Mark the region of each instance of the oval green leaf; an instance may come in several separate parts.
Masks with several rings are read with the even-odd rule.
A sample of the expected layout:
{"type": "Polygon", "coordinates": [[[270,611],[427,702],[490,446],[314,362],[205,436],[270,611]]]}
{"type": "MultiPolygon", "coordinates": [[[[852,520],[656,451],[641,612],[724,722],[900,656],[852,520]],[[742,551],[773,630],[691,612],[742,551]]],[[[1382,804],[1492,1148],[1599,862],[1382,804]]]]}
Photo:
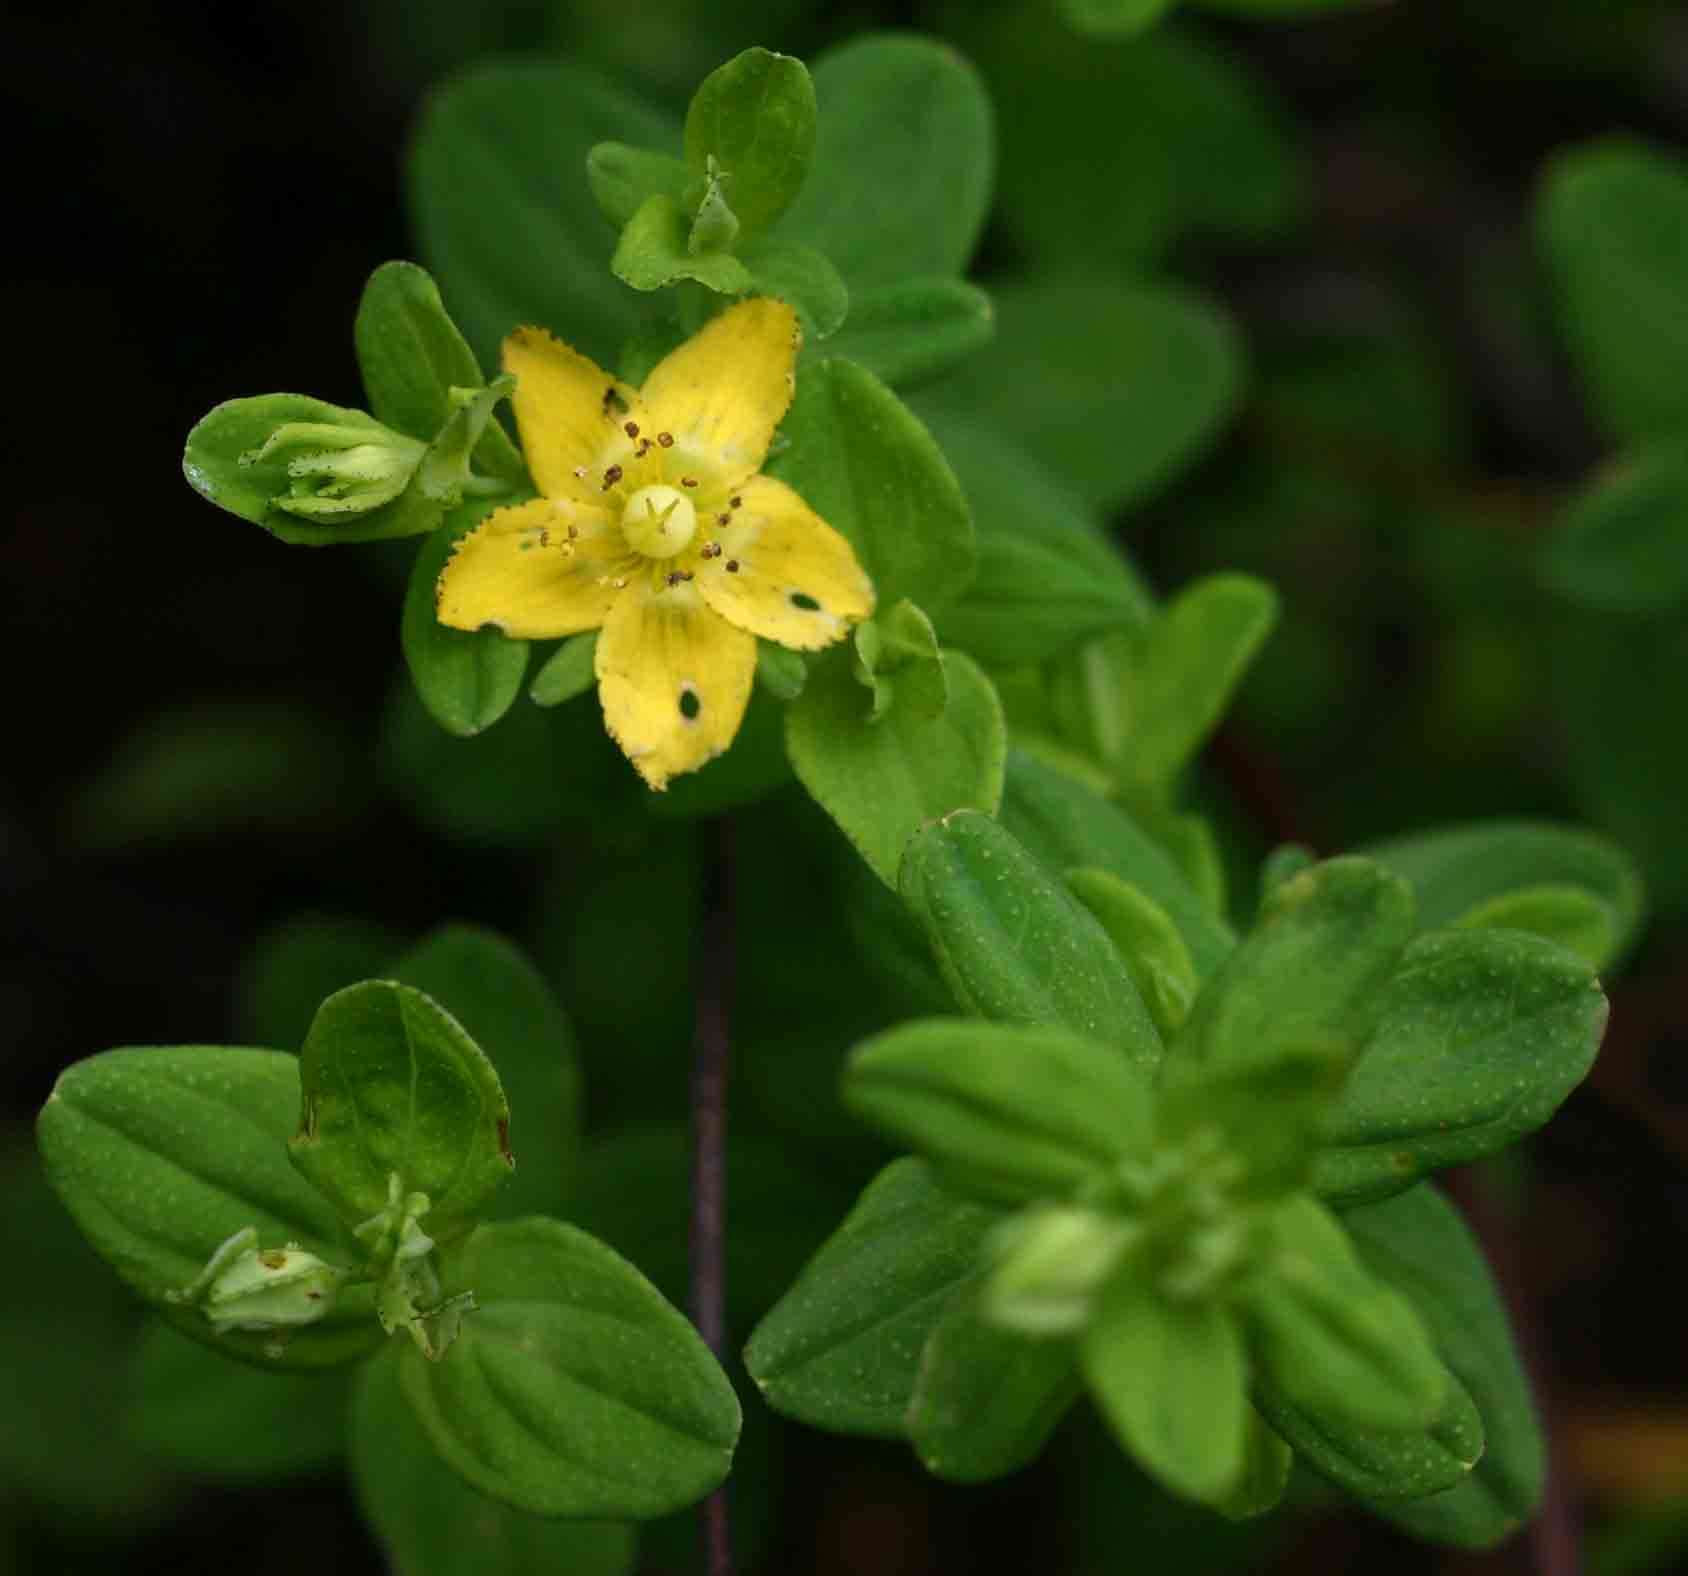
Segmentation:
{"type": "Polygon", "coordinates": [[[706,76],[689,103],[683,137],[686,160],[695,181],[703,178],[712,161],[746,239],[761,233],[786,211],[804,184],[816,138],[816,91],[806,68],[796,59],[757,47],[746,50],[706,76]]]}
{"type": "Polygon", "coordinates": [[[264,1248],[295,1242],[331,1263],[350,1266],[355,1252],[328,1203],[286,1161],[286,1145],[300,1102],[298,1058],[276,1051],[198,1046],[118,1049],[81,1061],[62,1073],[38,1119],[38,1138],[48,1178],[92,1245],[119,1275],[185,1333],[230,1355],[267,1367],[323,1367],[360,1357],[382,1339],[368,1296],[348,1290],[328,1318],[293,1330],[280,1358],[265,1354],[272,1337],[261,1331],[216,1332],[197,1308],[169,1301],[170,1295],[191,1284],[220,1245],[237,1232],[254,1225],[264,1248]]]}
{"type": "Polygon", "coordinates": [[[1569,504],[1546,542],[1542,562],[1543,579],[1561,596],[1587,607],[1621,613],[1666,612],[1688,599],[1688,446],[1679,442],[1652,446],[1619,458],[1569,504]]]}
{"type": "Polygon", "coordinates": [[[987,342],[995,329],[991,299],[981,290],[958,279],[936,276],[902,280],[851,293],[846,321],[828,343],[828,354],[861,365],[894,389],[911,386],[943,374],[987,342]]]}
{"type": "Polygon", "coordinates": [[[319,1009],[300,1055],[300,1127],[287,1146],[294,1167],[355,1226],[388,1206],[390,1176],[397,1175],[406,1191],[423,1191],[431,1201],[424,1228],[438,1242],[462,1232],[485,1210],[513,1164],[508,1145],[509,1107],[493,1066],[460,1024],[421,991],[388,981],[365,981],[330,996],[319,1009]]]}
{"type": "Polygon", "coordinates": [[[712,1491],[726,1476],[741,1423],[739,1403],[726,1376],[689,1322],[632,1266],[599,1241],[557,1221],[535,1218],[480,1228],[446,1267],[446,1292],[474,1291],[477,1304],[445,1359],[430,1363],[412,1346],[400,1360],[400,1384],[419,1422],[444,1460],[484,1494],[537,1515],[641,1520],[681,1509],[712,1491]]]}

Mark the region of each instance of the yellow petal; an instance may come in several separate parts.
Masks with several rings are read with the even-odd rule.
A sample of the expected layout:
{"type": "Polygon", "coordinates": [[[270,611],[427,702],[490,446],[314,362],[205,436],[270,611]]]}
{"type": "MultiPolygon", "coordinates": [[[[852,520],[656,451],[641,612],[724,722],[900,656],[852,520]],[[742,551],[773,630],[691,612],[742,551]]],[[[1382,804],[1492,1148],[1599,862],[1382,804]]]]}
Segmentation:
{"type": "Polygon", "coordinates": [[[658,431],[670,434],[676,439],[669,470],[701,475],[722,486],[732,486],[759,469],[775,429],[790,404],[794,387],[793,371],[800,336],[795,312],[783,302],[757,297],[731,307],[658,364],[647,379],[641,392],[647,415],[658,431]]]}
{"type": "Polygon", "coordinates": [[[553,638],[595,628],[602,624],[618,591],[613,580],[629,576],[636,567],[610,510],[541,499],[495,511],[460,542],[441,573],[435,593],[438,620],[454,628],[473,630],[491,624],[513,638],[553,638]]]}
{"type": "Polygon", "coordinates": [[[868,616],[874,610],[874,589],[847,540],[816,515],[792,489],[771,478],[756,475],[734,494],[740,507],[727,510],[728,524],[713,520],[700,527],[700,535],[720,545],[721,555],[697,560],[695,584],[708,604],[730,622],[757,635],[796,649],[817,649],[842,638],[851,624],[868,616]]]}
{"type": "Polygon", "coordinates": [[[696,769],[726,750],[736,735],[749,700],[756,663],[755,638],[727,623],[702,602],[691,583],[670,587],[648,573],[637,576],[613,606],[597,643],[595,660],[605,721],[610,733],[651,788],[662,790],[670,777],[696,769]]]}
{"type": "Polygon", "coordinates": [[[522,327],[509,336],[503,345],[503,367],[518,380],[512,401],[523,450],[536,485],[545,495],[589,504],[601,499],[605,486],[605,472],[610,466],[653,468],[660,462],[649,458],[652,440],[643,441],[644,455],[634,461],[647,423],[638,394],[607,374],[591,360],[539,328],[522,327]]]}

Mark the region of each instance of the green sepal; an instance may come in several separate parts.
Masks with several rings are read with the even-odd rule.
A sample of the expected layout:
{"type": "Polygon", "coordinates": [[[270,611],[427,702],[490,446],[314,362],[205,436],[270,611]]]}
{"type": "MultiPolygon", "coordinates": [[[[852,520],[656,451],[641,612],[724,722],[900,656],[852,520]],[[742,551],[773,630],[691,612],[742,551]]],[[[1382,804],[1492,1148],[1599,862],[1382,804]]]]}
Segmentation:
{"type": "Polygon", "coordinates": [[[1254,1271],[1239,1287],[1238,1303],[1259,1368],[1259,1388],[1269,1420],[1279,1402],[1310,1417],[1317,1429],[1347,1427],[1400,1434],[1427,1428],[1443,1408],[1451,1380],[1411,1305],[1364,1269],[1338,1219],[1304,1194],[1285,1201],[1273,1211],[1254,1271]]]}
{"type": "Polygon", "coordinates": [[[760,639],[757,650],[756,683],[777,701],[790,702],[802,693],[808,679],[808,665],[803,653],[760,639]]]}
{"type": "Polygon", "coordinates": [[[976,1483],[1000,1478],[1023,1467],[1036,1457],[1081,1390],[1074,1345],[1066,1340],[1035,1340],[992,1324],[983,1317],[976,1297],[964,1291],[950,1302],[924,1346],[907,1419],[909,1439],[926,1470],[949,1482],[976,1483]]]}
{"type": "Polygon", "coordinates": [[[388,981],[365,981],[330,996],[319,1009],[300,1053],[301,1100],[298,1132],[289,1140],[288,1153],[297,1171],[355,1227],[388,1209],[391,1179],[398,1176],[405,1192],[427,1195],[426,1233],[441,1244],[469,1228],[484,1211],[515,1163],[508,1144],[510,1109],[494,1068],[461,1025],[421,991],[388,981]]]}
{"type": "Polygon", "coordinates": [[[785,736],[790,762],[804,788],[835,821],[881,880],[892,886],[908,840],[928,821],[963,807],[993,814],[1000,800],[1007,731],[991,681],[962,653],[943,654],[948,701],[941,717],[933,718],[894,697],[889,710],[874,718],[871,699],[853,673],[850,651],[834,650],[814,661],[803,692],[785,711],[785,736]]]}
{"type": "Polygon", "coordinates": [[[354,1492],[366,1522],[394,1567],[410,1576],[523,1576],[536,1570],[566,1570],[570,1576],[630,1576],[637,1562],[638,1529],[625,1522],[584,1521],[536,1516],[485,1496],[447,1465],[419,1429],[400,1384],[401,1351],[393,1345],[363,1367],[357,1376],[350,1417],[349,1464],[354,1492]]]}
{"type": "Polygon", "coordinates": [[[423,443],[391,431],[368,415],[300,395],[276,394],[227,401],[211,410],[189,433],[183,457],[183,472],[190,485],[211,503],[261,526],[283,541],[300,545],[324,545],[420,534],[435,528],[444,514],[444,504],[420,498],[406,484],[421,457],[423,443]],[[378,452],[403,473],[370,488],[364,497],[320,524],[281,508],[281,499],[297,499],[289,465],[310,462],[307,439],[316,454],[378,452]],[[299,442],[284,441],[291,433],[299,442]]]}
{"type": "Polygon", "coordinates": [[[529,685],[529,698],[536,706],[549,707],[563,704],[584,694],[596,685],[595,657],[599,631],[591,630],[565,639],[538,669],[529,685]]]}
{"type": "Polygon", "coordinates": [[[895,1438],[903,1434],[925,1344],[952,1296],[978,1275],[984,1241],[1001,1212],[956,1196],[940,1186],[924,1162],[903,1158],[881,1171],[781,1300],[758,1325],[743,1353],[746,1366],[774,1411],[814,1426],[845,1433],[895,1438]]]}
{"type": "Polygon", "coordinates": [[[1537,1509],[1545,1477],[1545,1448],[1528,1381],[1512,1338],[1502,1299],[1479,1246],[1453,1206],[1428,1183],[1380,1203],[1349,1210],[1341,1217],[1364,1264],[1412,1303],[1441,1356],[1477,1408],[1486,1444],[1480,1461],[1455,1487],[1411,1503],[1380,1501],[1372,1507],[1418,1537],[1468,1548],[1490,1548],[1519,1529],[1537,1509]]]}
{"type": "Polygon", "coordinates": [[[1111,1281],[1079,1346],[1081,1365],[1090,1391],[1108,1422],[1137,1464],[1172,1493],[1209,1504],[1222,1503],[1238,1485],[1244,1469],[1249,1416],[1247,1356],[1242,1335],[1231,1312],[1220,1303],[1201,1299],[1174,1301],[1162,1296],[1128,1264],[1111,1281]]]}
{"type": "MultiPolygon", "coordinates": [[[[738,239],[740,223],[726,198],[724,176],[712,158],[707,175],[701,183],[701,195],[681,205],[693,214],[686,240],[687,250],[694,258],[730,252],[738,239]]],[[[688,193],[699,191],[699,183],[688,184],[688,193]]]]}
{"type": "Polygon", "coordinates": [[[1208,576],[1183,590],[1133,643],[1135,658],[1126,676],[1123,743],[1112,763],[1129,789],[1151,795],[1165,795],[1221,717],[1233,691],[1277,620],[1278,597],[1267,583],[1239,573],[1208,576]]]}
{"type": "Polygon", "coordinates": [[[781,235],[815,247],[835,263],[854,295],[915,276],[961,274],[973,250],[989,209],[994,141],[990,104],[977,74],[951,45],[903,32],[858,36],[823,53],[814,65],[813,83],[818,109],[816,140],[807,180],[781,222],[781,235]]]}
{"type": "Polygon", "coordinates": [[[486,1495],[542,1516],[644,1519],[686,1507],[715,1488],[727,1474],[741,1423],[740,1407],[728,1379],[691,1324],[634,1267],[595,1238],[555,1220],[537,1218],[481,1227],[446,1261],[445,1292],[473,1292],[476,1302],[445,1361],[430,1362],[408,1345],[399,1361],[399,1383],[421,1427],[446,1463],[486,1495]]]}
{"type": "Polygon", "coordinates": [[[984,291],[959,279],[938,276],[883,283],[869,290],[857,289],[850,294],[847,317],[829,344],[828,353],[862,366],[893,388],[914,386],[945,374],[990,340],[994,322],[990,298],[984,291]]]}
{"type": "Polygon", "coordinates": [[[470,631],[447,626],[437,618],[437,587],[441,574],[462,538],[477,527],[489,506],[482,500],[462,509],[421,544],[411,569],[401,616],[401,646],[416,692],[431,717],[451,735],[467,739],[483,731],[504,716],[520,693],[529,661],[530,642],[509,637],[493,627],[470,631]]]}
{"type": "Polygon", "coordinates": [[[757,47],[745,50],[709,74],[698,87],[688,107],[684,131],[685,160],[695,186],[717,170],[745,240],[759,235],[786,211],[802,187],[814,149],[816,134],[816,94],[808,72],[801,61],[757,47]]]}
{"type": "MultiPolygon", "coordinates": [[[[354,342],[370,409],[381,422],[424,442],[432,442],[458,413],[452,390],[478,390],[485,380],[471,349],[445,311],[437,285],[427,271],[412,263],[396,260],[377,267],[366,284],[354,324],[354,342]]],[[[527,471],[519,451],[497,421],[487,421],[472,446],[475,460],[483,472],[516,488],[526,483],[527,471]]]]}
{"type": "Polygon", "coordinates": [[[1372,861],[1348,856],[1318,864],[1273,889],[1252,931],[1203,987],[1183,1027],[1168,1049],[1167,1074],[1172,1080],[1224,1068],[1270,1064],[1286,1053],[1314,1052],[1345,1061],[1357,1054],[1376,1022],[1377,1000],[1413,930],[1413,899],[1407,883],[1372,861]]]}
{"type": "Polygon", "coordinates": [[[500,1219],[539,1212],[560,1212],[569,1195],[577,1167],[582,1117],[582,1076],[574,1029],[543,974],[516,945],[493,931],[460,923],[437,927],[387,965],[385,976],[421,991],[449,1013],[494,1060],[511,1112],[511,1148],[523,1157],[493,1198],[492,1214],[500,1219]]]}
{"type": "Polygon", "coordinates": [[[646,198],[624,229],[610,264],[616,276],[636,290],[650,292],[683,280],[693,280],[718,293],[736,295],[751,289],[751,276],[743,263],[728,251],[692,252],[690,245],[691,225],[683,208],[665,193],[657,192],[646,198]]]}
{"type": "Polygon", "coordinates": [[[1593,961],[1598,969],[1609,968],[1627,949],[1639,931],[1643,915],[1642,880],[1633,860],[1613,840],[1593,831],[1543,821],[1496,820],[1449,827],[1374,844],[1356,850],[1405,876],[1414,886],[1420,925],[1426,929],[1454,924],[1481,904],[1526,888],[1548,884],[1578,886],[1611,909],[1615,932],[1608,955],[1593,961]]]}
{"type": "Polygon", "coordinates": [[[332,1366],[362,1356],[382,1339],[366,1288],[347,1287],[325,1319],[290,1330],[279,1356],[269,1331],[216,1331],[200,1309],[178,1295],[197,1280],[219,1244],[253,1226],[264,1249],[295,1243],[331,1263],[351,1265],[357,1252],[328,1203],[285,1162],[286,1145],[300,1097],[299,1061],[279,1051],[196,1046],[116,1049],[77,1063],[61,1074],[38,1119],[37,1134],[47,1178],[95,1250],[178,1330],[223,1353],[266,1368],[300,1369],[332,1366]]]}
{"type": "Polygon", "coordinates": [[[924,929],[941,973],[964,1010],[993,1021],[1065,1027],[1115,1050],[1126,1062],[1151,1075],[1160,1061],[1160,1042],[1149,1014],[1111,940],[1091,914],[998,823],[976,812],[957,812],[919,831],[904,856],[898,890],[924,929]]]}
{"type": "Polygon", "coordinates": [[[1067,871],[1066,880],[1069,890],[1096,918],[1120,954],[1164,1042],[1171,1039],[1184,1022],[1197,990],[1196,970],[1183,938],[1164,909],[1136,884],[1095,866],[1067,871]]]}
{"type": "Polygon", "coordinates": [[[855,1114],[926,1156],[944,1183],[994,1202],[1017,1203],[1052,1195],[1070,1196],[1098,1173],[1146,1154],[1153,1136],[1148,1078],[1115,1049],[1060,1029],[931,1019],[903,1024],[860,1045],[852,1053],[843,1076],[843,1101],[855,1114]]]}
{"type": "Polygon", "coordinates": [[[1235,947],[1235,938],[1222,918],[1212,912],[1175,863],[1126,809],[1104,798],[1072,777],[1016,749],[1009,752],[1001,815],[1002,824],[1047,868],[1056,873],[1084,866],[1101,867],[1137,886],[1174,920],[1200,976],[1205,979],[1235,947]]]}
{"type": "Polygon", "coordinates": [[[869,371],[846,361],[827,359],[804,369],[781,430],[790,446],[768,466],[768,472],[792,486],[818,515],[848,539],[872,580],[881,607],[906,597],[933,614],[963,590],[974,575],[976,548],[967,499],[932,435],[907,406],[869,371]]]}
{"type": "Polygon", "coordinates": [[[869,721],[877,721],[896,702],[912,718],[936,721],[947,707],[949,695],[947,675],[935,628],[925,613],[906,598],[879,615],[857,624],[852,636],[855,675],[872,693],[869,721]]]}
{"type": "Polygon", "coordinates": [[[1490,929],[1523,931],[1564,947],[1597,969],[1615,952],[1616,920],[1612,906],[1582,887],[1568,883],[1544,883],[1500,895],[1473,906],[1453,921],[1453,929],[1490,929]]]}
{"type": "Polygon", "coordinates": [[[1348,1202],[1383,1197],[1409,1186],[1430,1171],[1493,1153],[1544,1123],[1589,1069],[1606,1023],[1607,1003],[1586,960],[1555,944],[1521,932],[1496,930],[1430,931],[1413,942],[1379,999],[1377,1027],[1327,1119],[1313,1181],[1323,1198],[1348,1202]]]}

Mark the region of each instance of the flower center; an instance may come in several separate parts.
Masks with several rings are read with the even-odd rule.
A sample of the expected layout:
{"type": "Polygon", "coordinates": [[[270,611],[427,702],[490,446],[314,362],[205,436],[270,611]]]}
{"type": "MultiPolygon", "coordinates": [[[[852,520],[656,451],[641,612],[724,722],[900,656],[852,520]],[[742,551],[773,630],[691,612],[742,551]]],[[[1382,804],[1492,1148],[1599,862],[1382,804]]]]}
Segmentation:
{"type": "Polygon", "coordinates": [[[690,499],[674,487],[658,484],[641,488],[629,498],[623,510],[621,522],[624,535],[629,547],[647,558],[671,558],[690,546],[696,529],[696,511],[690,499]]]}

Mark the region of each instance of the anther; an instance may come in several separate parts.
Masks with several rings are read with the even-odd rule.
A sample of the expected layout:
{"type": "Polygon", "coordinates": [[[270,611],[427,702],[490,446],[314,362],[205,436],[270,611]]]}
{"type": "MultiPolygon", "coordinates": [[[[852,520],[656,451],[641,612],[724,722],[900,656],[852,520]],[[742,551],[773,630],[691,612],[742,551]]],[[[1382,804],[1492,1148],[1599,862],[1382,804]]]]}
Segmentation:
{"type": "Polygon", "coordinates": [[[736,510],[742,506],[743,501],[741,497],[735,496],[729,500],[731,509],[736,510]]]}
{"type": "Polygon", "coordinates": [[[656,442],[665,449],[673,446],[675,441],[673,435],[668,432],[658,432],[656,442]]]}
{"type": "Polygon", "coordinates": [[[728,559],[724,567],[728,573],[738,573],[740,568],[739,561],[735,559],[728,559]]]}
{"type": "Polygon", "coordinates": [[[699,484],[698,479],[694,477],[684,476],[680,478],[681,486],[689,488],[696,488],[699,484]]]}
{"type": "Polygon", "coordinates": [[[624,424],[624,430],[628,437],[636,440],[641,432],[636,422],[629,421],[624,424]]]}
{"type": "Polygon", "coordinates": [[[621,465],[613,464],[604,469],[603,490],[607,491],[622,479],[623,471],[621,465]]]}

